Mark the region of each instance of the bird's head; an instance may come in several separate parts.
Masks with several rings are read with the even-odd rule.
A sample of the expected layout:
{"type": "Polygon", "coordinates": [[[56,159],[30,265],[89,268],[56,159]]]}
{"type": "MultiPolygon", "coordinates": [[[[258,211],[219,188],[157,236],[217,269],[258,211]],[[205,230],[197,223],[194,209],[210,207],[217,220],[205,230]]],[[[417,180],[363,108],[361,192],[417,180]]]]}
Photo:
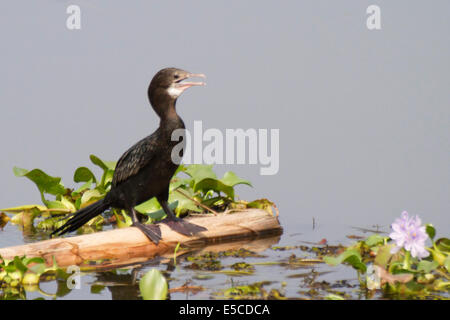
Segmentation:
{"type": "Polygon", "coordinates": [[[175,102],[178,97],[188,88],[194,86],[201,86],[206,84],[204,82],[184,81],[188,79],[200,77],[205,78],[205,74],[195,74],[176,68],[165,68],[156,73],[152,80],[148,89],[148,94],[151,104],[155,107],[162,102],[175,102]]]}

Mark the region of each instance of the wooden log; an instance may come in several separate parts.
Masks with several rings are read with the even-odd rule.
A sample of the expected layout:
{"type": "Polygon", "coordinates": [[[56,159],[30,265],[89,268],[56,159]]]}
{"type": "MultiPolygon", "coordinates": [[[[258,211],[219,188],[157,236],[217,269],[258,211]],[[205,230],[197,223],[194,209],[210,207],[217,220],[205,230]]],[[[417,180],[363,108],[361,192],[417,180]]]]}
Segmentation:
{"type": "Polygon", "coordinates": [[[4,248],[0,249],[0,256],[6,259],[12,259],[16,256],[34,257],[39,256],[44,258],[48,264],[52,264],[53,256],[60,267],[75,265],[96,267],[117,266],[150,259],[172,251],[179,242],[183,248],[196,248],[211,244],[278,235],[282,233],[282,229],[277,218],[266,211],[258,209],[248,209],[230,213],[211,214],[185,218],[191,222],[209,229],[193,237],[187,237],[173,231],[165,225],[161,224],[162,239],[158,245],[151,243],[142,232],[135,227],[124,228],[65,238],[57,238],[29,244],[4,248]],[[93,265],[89,262],[107,259],[107,262],[93,265]]]}

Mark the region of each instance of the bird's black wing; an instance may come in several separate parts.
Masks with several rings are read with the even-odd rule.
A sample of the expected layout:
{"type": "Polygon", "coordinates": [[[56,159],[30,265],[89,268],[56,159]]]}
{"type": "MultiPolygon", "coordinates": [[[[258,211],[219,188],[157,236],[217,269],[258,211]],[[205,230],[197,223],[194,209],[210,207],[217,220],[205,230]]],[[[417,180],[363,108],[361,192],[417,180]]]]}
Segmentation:
{"type": "Polygon", "coordinates": [[[159,129],[151,135],[141,140],[134,145],[124,153],[118,161],[115,170],[112,182],[112,186],[116,186],[122,182],[135,175],[149,163],[154,157],[158,152],[158,145],[159,129]]]}

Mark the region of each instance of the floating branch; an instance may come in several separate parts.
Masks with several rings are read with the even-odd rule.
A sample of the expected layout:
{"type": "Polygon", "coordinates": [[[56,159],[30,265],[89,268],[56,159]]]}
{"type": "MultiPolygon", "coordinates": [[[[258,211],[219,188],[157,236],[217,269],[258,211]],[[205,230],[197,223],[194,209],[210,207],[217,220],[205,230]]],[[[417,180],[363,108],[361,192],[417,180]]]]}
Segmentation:
{"type": "MultiPolygon", "coordinates": [[[[197,247],[215,243],[220,243],[253,238],[265,237],[282,233],[282,229],[277,218],[264,210],[258,209],[248,209],[231,213],[221,213],[217,215],[197,215],[187,218],[189,222],[205,227],[209,230],[192,237],[187,237],[173,231],[165,225],[161,224],[162,241],[157,245],[149,241],[147,237],[135,227],[124,228],[65,238],[59,238],[23,245],[4,248],[0,249],[0,254],[3,258],[12,259],[16,256],[34,257],[39,256],[44,258],[48,264],[52,263],[54,257],[60,267],[72,265],[78,265],[95,267],[98,265],[90,265],[88,261],[110,260],[115,265],[128,264],[132,261],[143,261],[163,254],[174,249],[179,242],[183,247],[197,247]]],[[[106,267],[103,263],[97,267],[106,267]]]]}

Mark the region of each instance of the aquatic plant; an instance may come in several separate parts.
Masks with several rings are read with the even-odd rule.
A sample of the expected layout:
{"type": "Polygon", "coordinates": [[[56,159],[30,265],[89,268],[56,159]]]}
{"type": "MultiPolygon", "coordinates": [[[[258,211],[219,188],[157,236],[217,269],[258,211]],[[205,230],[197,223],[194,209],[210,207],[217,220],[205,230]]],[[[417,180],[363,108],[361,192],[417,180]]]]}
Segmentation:
{"type": "Polygon", "coordinates": [[[388,236],[396,242],[396,246],[392,248],[391,253],[396,253],[402,248],[411,253],[412,257],[424,258],[429,256],[429,252],[425,249],[425,242],[428,237],[425,230],[425,226],[421,226],[421,219],[417,216],[409,218],[408,212],[404,211],[401,216],[401,218],[395,220],[391,227],[394,231],[388,236]]]}
{"type": "Polygon", "coordinates": [[[446,238],[441,238],[434,242],[436,230],[430,223],[423,227],[419,216],[411,217],[405,210],[400,217],[391,225],[392,231],[387,238],[377,234],[373,235],[348,247],[337,256],[326,256],[322,259],[330,265],[334,266],[343,263],[350,265],[357,271],[361,286],[371,290],[382,290],[386,294],[413,295],[417,297],[424,296],[436,291],[448,291],[450,287],[450,240],[446,238]],[[429,238],[431,246],[426,246],[426,242],[429,238]],[[365,279],[361,278],[360,274],[366,274],[365,279]]]}
{"type": "Polygon", "coordinates": [[[55,258],[50,266],[42,257],[36,257],[16,256],[12,259],[6,259],[0,256],[0,300],[7,299],[26,299],[26,292],[32,292],[36,291],[45,296],[54,297],[66,295],[71,290],[67,286],[67,282],[70,276],[65,270],[58,267],[55,258]],[[57,282],[57,292],[54,294],[44,292],[40,287],[41,281],[56,280],[62,280],[57,282]]]}
{"type": "MultiPolygon", "coordinates": [[[[65,217],[105,197],[111,188],[112,180],[116,163],[111,161],[105,161],[94,155],[90,155],[90,161],[104,171],[99,179],[88,167],[79,167],[74,171],[73,181],[82,185],[75,189],[65,187],[60,178],[51,176],[39,169],[28,170],[14,167],[13,172],[18,177],[25,177],[35,183],[39,191],[43,205],[28,205],[2,209],[0,211],[14,215],[11,219],[2,218],[3,225],[9,220],[27,230],[34,228],[45,230],[52,230],[61,226],[66,222],[65,217]]],[[[266,199],[257,200],[250,202],[236,201],[234,188],[238,185],[252,185],[249,181],[240,178],[234,173],[230,171],[225,173],[223,177],[219,179],[212,169],[212,165],[195,165],[188,166],[180,165],[171,181],[169,195],[169,205],[178,216],[191,212],[213,212],[236,208],[237,206],[250,207],[259,207],[266,210],[271,210],[272,203],[266,199]]],[[[85,232],[92,232],[102,228],[105,223],[115,222],[119,228],[131,225],[131,219],[125,211],[112,209],[112,215],[106,218],[98,215],[81,228],[85,232]]],[[[135,207],[136,210],[148,216],[147,224],[164,218],[165,214],[155,197],[135,207]]]]}
{"type": "Polygon", "coordinates": [[[139,283],[139,287],[141,295],[144,300],[166,300],[168,292],[168,287],[167,282],[165,278],[159,270],[155,268],[150,269],[141,279],[139,283]]]}

